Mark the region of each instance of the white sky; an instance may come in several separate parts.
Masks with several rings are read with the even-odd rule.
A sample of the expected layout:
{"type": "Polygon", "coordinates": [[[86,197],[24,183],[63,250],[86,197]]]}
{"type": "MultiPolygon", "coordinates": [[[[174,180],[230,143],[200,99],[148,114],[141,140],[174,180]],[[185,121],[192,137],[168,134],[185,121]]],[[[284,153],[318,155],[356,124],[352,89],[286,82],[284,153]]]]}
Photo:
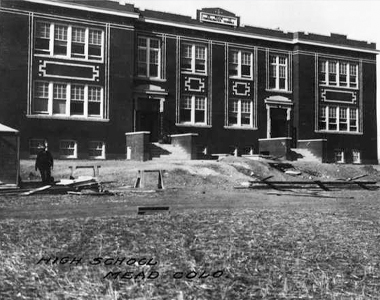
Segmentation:
{"type": "MultiPolygon", "coordinates": [[[[135,4],[135,6],[141,9],[149,9],[174,13],[190,16],[196,18],[196,10],[206,7],[219,7],[227,10],[241,17],[241,24],[274,29],[279,28],[285,31],[303,31],[313,33],[328,35],[332,32],[347,35],[347,38],[377,43],[377,49],[380,49],[380,0],[262,0],[127,0],[126,2],[135,4]]],[[[378,104],[378,127],[380,127],[380,58],[378,56],[377,94],[378,104]]],[[[380,141],[380,128],[378,130],[378,138],[380,141]]],[[[379,149],[379,159],[380,157],[380,146],[379,149]]]]}

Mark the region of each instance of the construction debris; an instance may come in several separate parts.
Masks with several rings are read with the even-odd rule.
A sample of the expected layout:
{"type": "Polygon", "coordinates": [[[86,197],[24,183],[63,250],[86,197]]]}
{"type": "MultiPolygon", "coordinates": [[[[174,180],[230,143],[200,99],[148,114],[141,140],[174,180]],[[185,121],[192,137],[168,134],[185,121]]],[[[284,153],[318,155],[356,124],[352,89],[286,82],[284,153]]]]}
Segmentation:
{"type": "MultiPolygon", "coordinates": [[[[244,182],[239,186],[233,187],[236,189],[243,189],[247,188],[254,189],[268,189],[283,190],[284,188],[299,189],[309,189],[317,187],[325,191],[329,191],[332,189],[358,189],[374,190],[379,188],[376,181],[358,181],[354,178],[350,178],[344,181],[339,180],[331,181],[312,180],[310,181],[268,181],[272,176],[265,177],[267,178],[252,181],[244,182]]],[[[355,178],[360,178],[365,176],[358,176],[355,178]]]]}

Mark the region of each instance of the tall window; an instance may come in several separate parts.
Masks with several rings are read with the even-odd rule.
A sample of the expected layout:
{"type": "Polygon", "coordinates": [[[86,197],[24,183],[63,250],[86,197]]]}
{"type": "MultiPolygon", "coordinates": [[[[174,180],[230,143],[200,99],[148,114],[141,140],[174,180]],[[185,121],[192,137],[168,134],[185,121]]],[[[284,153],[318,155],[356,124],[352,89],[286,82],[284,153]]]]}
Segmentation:
{"type": "Polygon", "coordinates": [[[206,65],[207,59],[206,60],[207,54],[206,47],[201,45],[191,44],[183,44],[181,54],[181,70],[194,73],[205,74],[207,71],[206,65]]]}
{"type": "Polygon", "coordinates": [[[85,28],[73,27],[72,30],[72,37],[71,52],[71,56],[77,58],[85,58],[86,56],[86,30],[85,28]]]}
{"type": "Polygon", "coordinates": [[[206,98],[204,97],[186,95],[182,97],[181,102],[180,117],[180,121],[184,123],[197,124],[206,124],[207,122],[206,117],[207,119],[206,110],[206,98]]]}
{"type": "Polygon", "coordinates": [[[66,115],[67,92],[67,84],[63,84],[55,83],[53,85],[53,114],[57,114],[66,115]]]}
{"type": "Polygon", "coordinates": [[[250,100],[231,99],[229,103],[229,114],[228,118],[229,122],[229,126],[252,127],[253,127],[253,104],[251,100],[250,100]]]}
{"type": "Polygon", "coordinates": [[[43,54],[53,56],[61,56],[79,59],[98,60],[102,60],[103,56],[104,42],[104,32],[101,30],[87,27],[83,27],[39,21],[40,22],[36,22],[35,39],[35,54],[43,54]]]}
{"type": "Polygon", "coordinates": [[[146,77],[159,78],[160,76],[160,56],[161,58],[160,41],[157,39],[149,38],[145,37],[138,37],[138,75],[146,77]]]}
{"type": "Polygon", "coordinates": [[[321,59],[319,62],[319,80],[320,84],[334,86],[358,88],[358,65],[355,63],[343,61],[331,60],[321,59]]]}
{"type": "Polygon", "coordinates": [[[68,27],[66,26],[60,25],[56,25],[54,29],[54,55],[67,55],[67,50],[68,32],[68,27]]]}
{"type": "Polygon", "coordinates": [[[103,87],[80,84],[60,83],[40,81],[36,81],[34,84],[34,93],[32,114],[39,115],[55,115],[79,117],[88,117],[103,118],[103,87]]]}
{"type": "Polygon", "coordinates": [[[101,30],[89,29],[89,34],[88,51],[88,55],[89,59],[100,59],[102,56],[102,45],[103,43],[102,38],[103,34],[101,30]]]}
{"type": "Polygon", "coordinates": [[[319,116],[319,130],[335,131],[344,132],[358,132],[358,108],[351,108],[343,106],[337,106],[325,105],[321,106],[319,116]]]}
{"type": "Polygon", "coordinates": [[[278,55],[270,55],[269,58],[269,88],[273,89],[282,90],[288,90],[288,60],[286,56],[278,55]]]}
{"type": "Polygon", "coordinates": [[[34,96],[33,106],[33,110],[35,113],[46,114],[49,112],[49,105],[48,107],[49,101],[49,83],[47,82],[35,82],[34,88],[35,98],[34,96]]]}
{"type": "Polygon", "coordinates": [[[72,85],[71,88],[71,92],[70,111],[71,115],[82,115],[84,114],[85,94],[84,96],[85,87],[82,85],[72,85]]]}
{"type": "Polygon", "coordinates": [[[253,69],[252,66],[252,54],[253,53],[236,50],[232,50],[230,51],[229,64],[229,74],[231,77],[246,78],[252,78],[253,69]]]}
{"type": "Polygon", "coordinates": [[[50,50],[50,31],[51,31],[50,27],[50,23],[40,22],[39,21],[36,25],[35,44],[35,49],[36,53],[49,54],[50,50]]]}
{"type": "Polygon", "coordinates": [[[102,95],[102,91],[101,87],[92,86],[88,86],[88,115],[91,116],[100,116],[101,114],[102,95]]]}

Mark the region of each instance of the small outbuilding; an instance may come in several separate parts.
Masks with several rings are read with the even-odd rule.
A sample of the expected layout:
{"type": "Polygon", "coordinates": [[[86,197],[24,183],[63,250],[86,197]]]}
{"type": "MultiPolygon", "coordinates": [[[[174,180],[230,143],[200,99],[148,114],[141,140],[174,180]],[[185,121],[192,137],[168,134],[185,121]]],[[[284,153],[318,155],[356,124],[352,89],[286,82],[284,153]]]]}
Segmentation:
{"type": "Polygon", "coordinates": [[[20,142],[19,131],[4,125],[0,123],[0,187],[7,185],[18,185],[19,181],[20,169],[20,142]]]}

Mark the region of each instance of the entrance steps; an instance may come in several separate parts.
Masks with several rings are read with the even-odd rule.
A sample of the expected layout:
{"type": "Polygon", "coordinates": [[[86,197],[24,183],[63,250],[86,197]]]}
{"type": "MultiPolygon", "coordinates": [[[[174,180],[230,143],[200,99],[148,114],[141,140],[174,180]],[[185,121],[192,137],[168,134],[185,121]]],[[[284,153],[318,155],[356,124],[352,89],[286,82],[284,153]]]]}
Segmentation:
{"type": "Polygon", "coordinates": [[[169,144],[151,143],[150,144],[150,151],[152,160],[166,161],[177,160],[188,160],[189,154],[185,151],[180,147],[169,144]]]}
{"type": "Polygon", "coordinates": [[[311,151],[307,149],[297,148],[291,148],[291,150],[293,153],[295,160],[299,161],[310,162],[322,162],[321,159],[314,155],[311,151]]]}

